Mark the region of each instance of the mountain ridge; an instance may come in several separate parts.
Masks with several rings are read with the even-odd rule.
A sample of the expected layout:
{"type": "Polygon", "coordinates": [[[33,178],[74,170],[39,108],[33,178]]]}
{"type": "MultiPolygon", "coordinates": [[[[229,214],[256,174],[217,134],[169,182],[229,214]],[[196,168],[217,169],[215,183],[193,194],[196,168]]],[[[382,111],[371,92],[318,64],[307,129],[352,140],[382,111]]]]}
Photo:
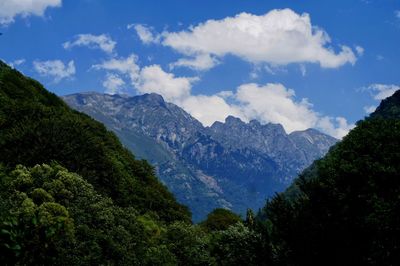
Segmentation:
{"type": "Polygon", "coordinates": [[[146,94],[139,96],[125,96],[94,93],[79,93],[62,97],[70,106],[89,115],[102,122],[111,130],[115,132],[126,146],[141,158],[147,159],[154,164],[161,179],[177,197],[191,208],[195,222],[203,219],[212,209],[220,207],[228,208],[243,214],[248,207],[256,209],[262,206],[266,198],[285,188],[295,176],[315,159],[323,155],[337,140],[315,130],[309,130],[287,134],[281,125],[271,123],[263,125],[255,120],[246,123],[232,116],[227,117],[224,123],[216,122],[209,127],[204,127],[201,123],[175,104],[166,102],[160,94],[146,94]]]}

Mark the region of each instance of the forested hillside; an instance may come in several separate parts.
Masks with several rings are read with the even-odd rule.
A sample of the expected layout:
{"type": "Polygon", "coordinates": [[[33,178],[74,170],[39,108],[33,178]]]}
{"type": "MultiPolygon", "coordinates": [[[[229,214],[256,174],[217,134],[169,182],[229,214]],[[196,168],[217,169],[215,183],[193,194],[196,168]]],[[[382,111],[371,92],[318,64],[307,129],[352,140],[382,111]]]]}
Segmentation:
{"type": "Polygon", "coordinates": [[[260,216],[265,217],[270,225],[271,244],[274,248],[277,262],[282,265],[397,265],[400,261],[400,124],[400,91],[397,91],[394,95],[383,101],[376,111],[363,121],[358,122],[357,127],[353,130],[322,159],[317,161],[299,177],[296,183],[297,188],[293,187],[285,194],[277,195],[266,206],[260,216]]]}
{"type": "Polygon", "coordinates": [[[135,160],[134,156],[122,146],[114,134],[106,130],[104,126],[84,114],[72,110],[60,99],[55,95],[47,91],[37,82],[26,77],[0,62],[0,162],[7,167],[12,168],[19,164],[27,166],[33,166],[37,164],[57,162],[71,171],[78,173],[94,186],[98,192],[113,199],[119,206],[133,206],[142,213],[153,211],[163,220],[167,221],[182,220],[190,221],[190,215],[187,208],[178,204],[171,193],[160,183],[154,175],[153,169],[147,162],[135,160]]]}

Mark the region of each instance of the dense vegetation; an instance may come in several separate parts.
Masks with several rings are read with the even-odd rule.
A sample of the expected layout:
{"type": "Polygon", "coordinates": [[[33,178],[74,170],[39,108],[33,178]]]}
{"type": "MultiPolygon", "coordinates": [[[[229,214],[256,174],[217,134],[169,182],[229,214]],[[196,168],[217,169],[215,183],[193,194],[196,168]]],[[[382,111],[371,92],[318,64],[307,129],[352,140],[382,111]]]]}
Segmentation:
{"type": "Polygon", "coordinates": [[[68,265],[223,265],[399,265],[400,258],[400,90],[382,103],[375,113],[359,124],[322,159],[316,162],[302,174],[290,190],[271,199],[256,217],[249,209],[245,220],[227,210],[218,209],[209,214],[206,220],[198,225],[191,225],[188,210],[176,202],[174,198],[156,178],[150,165],[134,159],[133,155],[123,148],[117,139],[101,125],[85,115],[71,110],[54,95],[48,92],[38,83],[0,63],[0,260],[5,265],[55,264],[68,265]]]}
{"type": "Polygon", "coordinates": [[[178,204],[172,194],[157,179],[152,168],[147,162],[135,160],[133,155],[122,146],[114,134],[106,130],[104,126],[86,115],[72,110],[60,99],[55,95],[47,91],[37,82],[24,76],[0,62],[0,160],[5,166],[12,168],[19,164],[27,166],[33,166],[37,164],[57,162],[69,170],[80,174],[102,194],[110,197],[120,206],[133,206],[141,213],[152,211],[162,219],[168,222],[179,220],[190,221],[190,214],[186,207],[178,204]]]}
{"type": "Polygon", "coordinates": [[[293,187],[289,194],[278,195],[269,202],[263,211],[263,216],[268,218],[273,246],[277,262],[282,265],[398,265],[400,261],[400,100],[400,90],[391,97],[384,101],[374,114],[365,120],[358,123],[357,127],[353,130],[322,159],[317,162],[297,180],[298,191],[293,194],[293,187]]]}

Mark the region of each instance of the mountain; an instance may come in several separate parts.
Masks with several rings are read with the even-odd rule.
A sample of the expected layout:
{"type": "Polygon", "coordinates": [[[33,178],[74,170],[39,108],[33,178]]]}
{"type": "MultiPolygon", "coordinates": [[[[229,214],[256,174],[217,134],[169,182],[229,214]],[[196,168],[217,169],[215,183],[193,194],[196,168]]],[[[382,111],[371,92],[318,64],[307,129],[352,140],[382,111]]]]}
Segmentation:
{"type": "Polygon", "coordinates": [[[243,214],[247,208],[259,209],[264,203],[266,198],[286,188],[297,174],[312,163],[312,161],[324,155],[337,140],[329,136],[312,129],[287,134],[279,123],[262,125],[254,120],[246,123],[235,117],[227,117],[224,123],[216,122],[210,127],[206,127],[178,106],[167,102],[159,95],[153,94],[131,97],[120,95],[111,95],[95,93],[81,93],[63,97],[66,103],[76,110],[83,112],[103,123],[118,135],[123,144],[139,157],[147,160],[156,166],[157,173],[161,179],[176,196],[179,201],[188,205],[193,213],[193,220],[198,221],[204,219],[211,210],[221,207],[230,209],[243,214]]]}
{"type": "Polygon", "coordinates": [[[11,169],[20,164],[30,167],[45,163],[50,164],[56,162],[71,171],[79,174],[92,185],[102,195],[110,198],[117,204],[124,207],[133,206],[141,214],[152,212],[157,213],[160,219],[166,222],[181,220],[191,221],[190,214],[187,208],[177,203],[173,195],[158,180],[151,165],[144,161],[135,159],[134,155],[122,146],[115,134],[109,131],[100,123],[91,118],[68,107],[60,98],[44,89],[40,83],[23,75],[0,61],[0,163],[9,169],[11,169]]]}
{"type": "Polygon", "coordinates": [[[278,265],[397,265],[400,260],[400,156],[400,90],[390,97],[382,101],[377,110],[361,122],[340,142],[331,148],[327,155],[313,163],[311,167],[304,171],[289,190],[274,197],[265,207],[259,216],[269,220],[271,245],[278,251],[275,255],[278,265]]]}

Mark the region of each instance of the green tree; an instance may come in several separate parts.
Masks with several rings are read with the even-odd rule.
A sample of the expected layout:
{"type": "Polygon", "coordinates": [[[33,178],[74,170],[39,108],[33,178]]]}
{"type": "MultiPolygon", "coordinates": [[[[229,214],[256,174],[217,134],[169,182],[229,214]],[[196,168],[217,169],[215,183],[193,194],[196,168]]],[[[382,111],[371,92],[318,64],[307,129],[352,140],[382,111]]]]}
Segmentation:
{"type": "Polygon", "coordinates": [[[184,223],[180,222],[176,222],[176,223],[169,225],[165,234],[163,238],[163,241],[167,246],[171,253],[175,255],[178,265],[210,265],[212,261],[209,254],[208,245],[208,238],[205,232],[198,226],[194,226],[184,223]]]}
{"type": "Polygon", "coordinates": [[[207,230],[210,231],[226,230],[228,227],[242,221],[240,217],[236,214],[229,210],[220,208],[218,208],[209,213],[206,220],[200,223],[201,226],[207,230]]]}
{"type": "Polygon", "coordinates": [[[232,225],[227,229],[223,231],[218,231],[213,234],[212,241],[211,254],[215,259],[218,265],[264,265],[262,254],[263,253],[262,244],[262,239],[260,234],[250,229],[241,223],[237,223],[232,225]]]}

